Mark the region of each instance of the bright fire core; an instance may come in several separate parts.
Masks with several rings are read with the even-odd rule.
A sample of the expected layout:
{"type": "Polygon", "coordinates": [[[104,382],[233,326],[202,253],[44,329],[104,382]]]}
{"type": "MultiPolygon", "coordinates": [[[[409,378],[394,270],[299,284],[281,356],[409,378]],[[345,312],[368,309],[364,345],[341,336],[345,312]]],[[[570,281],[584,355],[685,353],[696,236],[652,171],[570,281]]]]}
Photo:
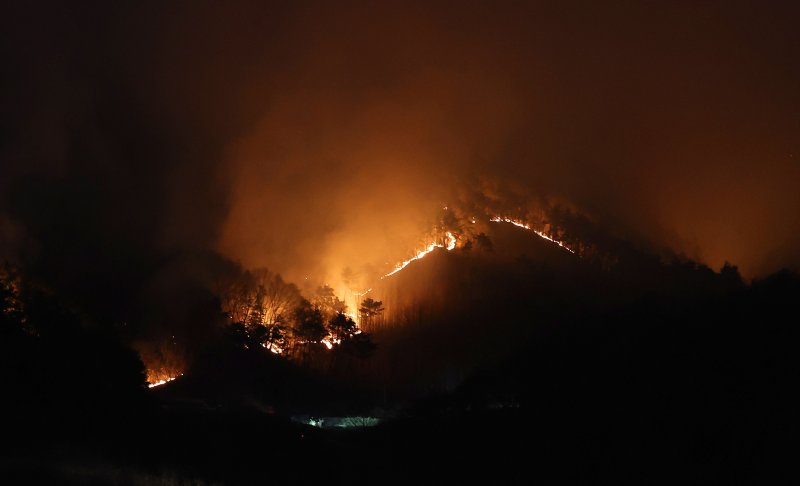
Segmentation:
{"type": "Polygon", "coordinates": [[[393,275],[404,269],[407,266],[414,261],[422,259],[437,248],[444,248],[449,251],[454,249],[456,247],[457,239],[451,232],[446,232],[446,243],[435,242],[431,243],[424,249],[418,252],[416,255],[409,259],[398,264],[395,269],[382,277],[382,279],[393,275]]]}

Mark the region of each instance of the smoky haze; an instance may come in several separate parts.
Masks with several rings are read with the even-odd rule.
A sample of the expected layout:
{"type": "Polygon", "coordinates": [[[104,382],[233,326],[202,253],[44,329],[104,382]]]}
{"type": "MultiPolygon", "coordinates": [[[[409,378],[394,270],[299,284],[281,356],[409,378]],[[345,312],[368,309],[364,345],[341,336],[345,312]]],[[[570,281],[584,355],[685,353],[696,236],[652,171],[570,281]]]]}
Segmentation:
{"type": "Polygon", "coordinates": [[[800,118],[797,7],[734,2],[697,5],[454,3],[253,2],[115,6],[102,3],[92,6],[22,4],[10,7],[4,18],[2,50],[8,72],[0,98],[3,107],[0,232],[1,256],[34,263],[60,285],[109,294],[126,306],[152,292],[171,270],[170,255],[211,248],[247,266],[268,266],[294,281],[340,279],[343,269],[392,264],[405,257],[427,231],[438,210],[468,185],[487,180],[511,183],[538,197],[567,201],[613,231],[681,252],[717,268],[726,260],[739,265],[745,276],[755,276],[800,262],[800,191],[800,118]]]}
{"type": "Polygon", "coordinates": [[[249,263],[276,266],[297,279],[315,270],[335,279],[333,265],[405,255],[425,218],[450,197],[455,185],[473,183],[472,174],[513,181],[542,196],[566,199],[616,231],[641,237],[659,247],[668,247],[719,268],[725,260],[737,263],[748,277],[797,263],[799,197],[794,187],[800,180],[796,82],[800,72],[793,51],[798,36],[787,23],[791,13],[747,4],[712,7],[547,7],[390,7],[313,9],[292,18],[279,42],[291,47],[290,60],[268,79],[273,91],[258,122],[231,144],[227,155],[232,181],[230,213],[222,229],[219,249],[249,263]]]}

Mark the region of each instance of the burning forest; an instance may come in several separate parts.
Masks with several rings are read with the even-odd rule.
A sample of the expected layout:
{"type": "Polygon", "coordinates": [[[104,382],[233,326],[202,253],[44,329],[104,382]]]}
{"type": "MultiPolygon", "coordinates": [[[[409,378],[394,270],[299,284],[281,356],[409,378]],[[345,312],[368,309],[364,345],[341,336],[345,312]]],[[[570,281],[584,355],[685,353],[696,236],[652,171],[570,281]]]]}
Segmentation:
{"type": "Polygon", "coordinates": [[[571,484],[769,484],[783,482],[792,470],[792,386],[799,370],[795,318],[800,300],[800,149],[797,5],[787,2],[618,3],[520,2],[308,2],[71,3],[46,0],[5,4],[0,19],[0,52],[7,67],[0,83],[0,365],[4,394],[0,409],[7,424],[0,447],[0,484],[375,484],[548,483],[571,484]],[[448,467],[444,455],[467,467],[448,467]]]}

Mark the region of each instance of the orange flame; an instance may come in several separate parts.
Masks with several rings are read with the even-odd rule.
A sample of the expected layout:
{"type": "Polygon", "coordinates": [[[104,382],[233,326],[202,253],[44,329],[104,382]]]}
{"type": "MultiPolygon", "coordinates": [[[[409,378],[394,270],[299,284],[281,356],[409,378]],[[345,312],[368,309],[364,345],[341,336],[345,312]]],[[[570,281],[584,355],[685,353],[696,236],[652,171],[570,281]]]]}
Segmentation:
{"type": "Polygon", "coordinates": [[[416,255],[409,259],[398,264],[395,269],[382,277],[381,279],[389,277],[397,273],[414,261],[419,260],[423,258],[432,252],[437,248],[444,248],[449,251],[453,250],[456,246],[457,240],[455,236],[450,232],[446,233],[447,242],[444,244],[437,242],[430,243],[424,250],[419,251],[416,255]]]}
{"type": "Polygon", "coordinates": [[[157,381],[148,383],[148,388],[154,388],[165,384],[169,382],[173,381],[179,377],[183,376],[183,373],[179,373],[178,375],[169,377],[163,378],[157,381]]]}
{"type": "Polygon", "coordinates": [[[490,219],[491,222],[504,222],[509,223],[526,230],[531,231],[540,237],[553,243],[563,248],[571,253],[575,254],[575,251],[571,249],[562,241],[556,240],[542,232],[532,228],[531,226],[522,222],[508,218],[501,217],[497,216],[490,219]]]}
{"type": "Polygon", "coordinates": [[[263,347],[268,350],[274,354],[278,354],[279,355],[283,353],[284,349],[280,347],[273,343],[266,344],[262,343],[262,347],[263,347]]]}

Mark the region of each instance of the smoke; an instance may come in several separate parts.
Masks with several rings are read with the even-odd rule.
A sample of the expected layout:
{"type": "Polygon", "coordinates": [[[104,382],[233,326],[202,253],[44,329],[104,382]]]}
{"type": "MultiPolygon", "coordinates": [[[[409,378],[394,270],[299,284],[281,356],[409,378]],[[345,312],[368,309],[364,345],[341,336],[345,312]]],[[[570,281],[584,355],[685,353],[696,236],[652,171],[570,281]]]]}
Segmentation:
{"type": "Polygon", "coordinates": [[[3,79],[0,196],[3,253],[28,260],[48,280],[114,315],[129,315],[156,291],[180,254],[213,249],[248,266],[266,266],[301,284],[306,278],[344,284],[407,257],[442,208],[469,187],[515,187],[536,197],[569,202],[612,230],[685,253],[717,268],[728,259],[750,277],[800,262],[800,194],[794,189],[800,179],[798,34],[792,23],[796,8],[730,2],[696,5],[541,5],[410,2],[210,3],[72,6],[25,3],[11,6],[3,17],[1,50],[10,74],[3,79]]]}
{"type": "Polygon", "coordinates": [[[749,277],[797,263],[798,220],[792,216],[800,207],[800,197],[793,187],[799,179],[797,97],[793,87],[799,73],[791,52],[797,36],[780,12],[728,4],[716,7],[579,7],[505,6],[318,8],[293,16],[278,40],[291,51],[290,60],[268,79],[268,101],[258,121],[230,145],[225,168],[231,180],[231,210],[222,229],[218,249],[251,265],[270,265],[296,280],[315,273],[330,281],[348,264],[400,259],[413,247],[432,215],[463,186],[488,178],[516,185],[539,197],[567,201],[605,224],[609,230],[681,252],[717,268],[731,260],[749,277]]]}

